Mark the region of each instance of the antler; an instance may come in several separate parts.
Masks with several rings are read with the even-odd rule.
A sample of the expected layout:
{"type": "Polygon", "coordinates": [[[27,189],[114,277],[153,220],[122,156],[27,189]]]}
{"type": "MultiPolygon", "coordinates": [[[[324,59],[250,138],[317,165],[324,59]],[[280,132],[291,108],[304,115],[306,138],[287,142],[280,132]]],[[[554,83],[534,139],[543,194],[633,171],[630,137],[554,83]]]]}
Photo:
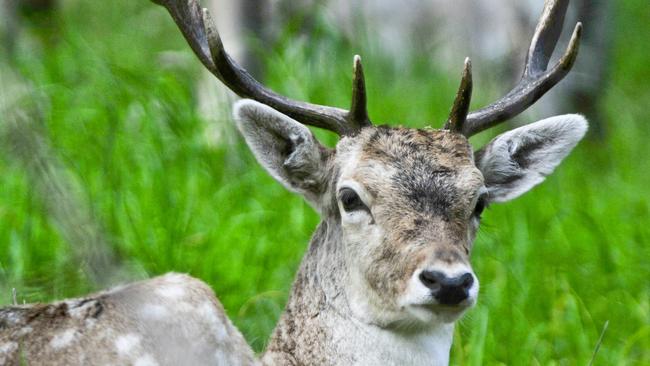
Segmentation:
{"type": "Polygon", "coordinates": [[[468,137],[494,126],[519,114],[533,104],[543,95],[560,81],[570,70],[577,56],[582,27],[581,22],[577,23],[568,46],[564,54],[552,68],[548,69],[548,63],[559,39],[569,0],[546,0],[543,12],[537,26],[530,45],[524,70],[521,80],[512,90],[503,97],[490,105],[468,114],[465,121],[456,114],[460,111],[466,111],[469,103],[469,96],[460,98],[461,94],[471,93],[471,78],[469,82],[469,91],[462,92],[467,83],[462,82],[449,119],[445,127],[462,133],[468,137]]]}
{"type": "Polygon", "coordinates": [[[465,58],[464,67],[459,88],[447,122],[443,128],[457,132],[462,132],[464,124],[466,121],[467,116],[471,99],[472,88],[473,88],[471,69],[471,62],[469,58],[465,58]]]}
{"type": "Polygon", "coordinates": [[[256,100],[273,108],[291,117],[304,124],[322,128],[335,132],[340,135],[349,135],[365,126],[371,125],[366,110],[366,98],[364,78],[359,55],[354,57],[354,74],[351,110],[347,111],[343,109],[292,100],[276,93],[267,88],[257,81],[244,69],[235,62],[225,50],[217,30],[207,9],[201,8],[197,0],[151,0],[165,7],[169,12],[190,46],[204,66],[230,89],[239,96],[256,100]]]}

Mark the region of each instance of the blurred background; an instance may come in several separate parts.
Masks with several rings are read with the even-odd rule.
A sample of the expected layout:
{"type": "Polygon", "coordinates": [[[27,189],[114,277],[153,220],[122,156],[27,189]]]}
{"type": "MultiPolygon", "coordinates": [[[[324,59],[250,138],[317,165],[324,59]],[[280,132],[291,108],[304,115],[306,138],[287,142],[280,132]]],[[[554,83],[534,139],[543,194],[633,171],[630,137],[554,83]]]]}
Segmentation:
{"type": "MultiPolygon", "coordinates": [[[[0,306],[16,302],[40,302],[80,295],[114,284],[173,271],[189,273],[209,283],[255,350],[261,351],[285,303],[295,271],[319,217],[301,198],[287,192],[260,168],[231,125],[229,108],[234,97],[203,70],[165,10],[148,1],[0,0],[0,306]]],[[[452,364],[499,365],[650,364],[650,121],[646,109],[650,104],[650,7],[647,0],[611,1],[572,1],[558,52],[562,52],[576,20],[583,21],[585,32],[578,61],[570,76],[512,124],[471,139],[476,148],[507,127],[562,113],[583,113],[590,119],[590,134],[546,182],[513,203],[492,206],[486,213],[471,258],[482,285],[478,305],[459,322],[452,351],[452,364]]],[[[464,56],[472,57],[474,74],[473,110],[498,99],[517,82],[543,1],[434,0],[382,1],[304,0],[204,0],[215,16],[227,49],[269,87],[292,98],[347,108],[350,98],[353,54],[362,55],[369,92],[369,111],[374,121],[415,127],[443,125],[457,88],[464,56]]],[[[332,147],[337,141],[330,133],[314,130],[319,138],[332,147]]]]}

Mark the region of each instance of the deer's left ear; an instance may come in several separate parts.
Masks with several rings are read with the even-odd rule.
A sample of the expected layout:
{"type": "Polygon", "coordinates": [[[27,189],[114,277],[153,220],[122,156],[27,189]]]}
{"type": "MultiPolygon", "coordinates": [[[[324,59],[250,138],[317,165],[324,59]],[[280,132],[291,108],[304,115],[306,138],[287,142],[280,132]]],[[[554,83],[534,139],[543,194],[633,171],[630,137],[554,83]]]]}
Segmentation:
{"type": "Polygon", "coordinates": [[[587,130],[587,121],[581,115],[563,115],[549,118],[501,134],[475,153],[475,163],[483,174],[490,202],[504,202],[515,198],[526,192],[544,180],[560,163],[584,136],[587,130]]]}
{"type": "Polygon", "coordinates": [[[316,202],[324,187],[325,181],[324,167],[328,156],[328,150],[319,143],[307,127],[268,106],[252,100],[243,99],[234,105],[234,116],[238,126],[248,145],[259,162],[274,178],[290,190],[301,194],[312,203],[316,202]]]}

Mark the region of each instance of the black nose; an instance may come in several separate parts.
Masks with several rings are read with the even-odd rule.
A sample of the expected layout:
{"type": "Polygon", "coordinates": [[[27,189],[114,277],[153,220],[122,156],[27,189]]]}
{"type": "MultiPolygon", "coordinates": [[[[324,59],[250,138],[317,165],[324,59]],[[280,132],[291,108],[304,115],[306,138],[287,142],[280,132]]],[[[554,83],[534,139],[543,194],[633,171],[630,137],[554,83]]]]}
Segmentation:
{"type": "Polygon", "coordinates": [[[456,305],[469,297],[469,290],[472,286],[474,281],[472,274],[468,272],[456,277],[448,277],[444,274],[437,271],[424,271],[420,273],[419,277],[422,283],[431,290],[432,296],[436,298],[440,304],[449,305],[456,305]]]}

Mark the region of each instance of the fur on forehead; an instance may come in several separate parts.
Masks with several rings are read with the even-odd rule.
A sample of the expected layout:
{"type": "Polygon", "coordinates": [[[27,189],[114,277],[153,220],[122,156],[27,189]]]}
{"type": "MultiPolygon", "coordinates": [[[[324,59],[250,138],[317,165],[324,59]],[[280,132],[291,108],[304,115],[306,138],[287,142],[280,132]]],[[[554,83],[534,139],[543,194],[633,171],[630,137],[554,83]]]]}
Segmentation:
{"type": "Polygon", "coordinates": [[[417,129],[398,127],[379,126],[362,129],[356,136],[342,138],[337,147],[337,156],[343,161],[350,161],[350,155],[357,155],[358,160],[383,162],[387,167],[394,166],[399,162],[403,162],[407,159],[424,159],[437,169],[444,170],[457,170],[467,167],[474,168],[473,152],[468,140],[462,135],[447,130],[429,129],[431,128],[417,129]]]}
{"type": "Polygon", "coordinates": [[[430,217],[441,217],[447,221],[456,217],[473,198],[476,190],[483,185],[483,176],[474,164],[472,149],[466,138],[459,134],[444,130],[424,129],[412,129],[397,127],[376,127],[363,129],[358,135],[342,139],[337,147],[336,158],[339,162],[340,171],[337,179],[339,185],[361,184],[363,191],[359,192],[366,203],[372,205],[376,198],[388,203],[392,211],[407,207],[430,217]]]}

